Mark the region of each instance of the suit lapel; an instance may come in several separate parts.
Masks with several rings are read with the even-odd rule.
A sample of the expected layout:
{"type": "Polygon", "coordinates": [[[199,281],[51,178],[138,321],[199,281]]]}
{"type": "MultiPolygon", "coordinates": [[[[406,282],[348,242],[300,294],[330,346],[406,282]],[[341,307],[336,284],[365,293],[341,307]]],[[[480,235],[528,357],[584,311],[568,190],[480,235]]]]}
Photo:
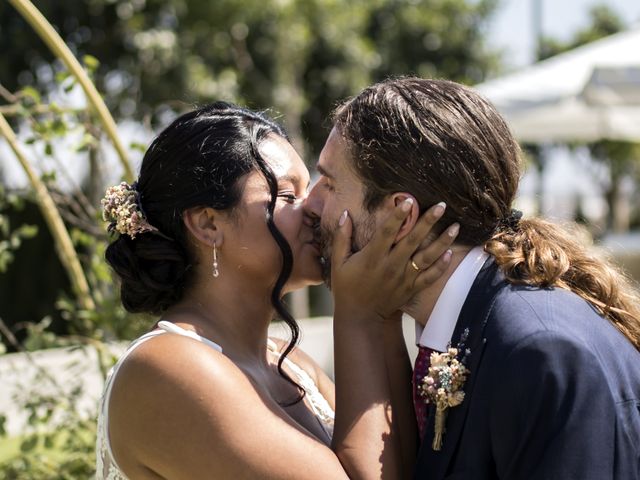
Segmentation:
{"type": "Polygon", "coordinates": [[[419,453],[416,471],[416,476],[428,472],[428,479],[443,479],[457,449],[458,442],[462,431],[473,391],[476,375],[483,353],[486,342],[484,331],[496,294],[504,284],[504,279],[491,257],[482,268],[473,284],[461,311],[451,341],[452,346],[457,346],[466,331],[469,331],[463,348],[471,350],[466,362],[469,374],[464,386],[465,398],[462,404],[449,409],[445,425],[442,447],[441,451],[433,451],[432,444],[435,428],[435,407],[430,407],[427,428],[419,453]]]}

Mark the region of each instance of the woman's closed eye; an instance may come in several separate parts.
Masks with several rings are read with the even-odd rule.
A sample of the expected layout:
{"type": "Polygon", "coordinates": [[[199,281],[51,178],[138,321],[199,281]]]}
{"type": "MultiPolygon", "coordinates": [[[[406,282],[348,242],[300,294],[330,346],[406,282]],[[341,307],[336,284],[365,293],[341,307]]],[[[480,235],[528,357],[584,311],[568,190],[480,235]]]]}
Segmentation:
{"type": "Polygon", "coordinates": [[[282,198],[289,203],[295,203],[298,199],[298,198],[294,193],[290,192],[283,192],[285,193],[280,193],[276,196],[279,198],[282,198]]]}

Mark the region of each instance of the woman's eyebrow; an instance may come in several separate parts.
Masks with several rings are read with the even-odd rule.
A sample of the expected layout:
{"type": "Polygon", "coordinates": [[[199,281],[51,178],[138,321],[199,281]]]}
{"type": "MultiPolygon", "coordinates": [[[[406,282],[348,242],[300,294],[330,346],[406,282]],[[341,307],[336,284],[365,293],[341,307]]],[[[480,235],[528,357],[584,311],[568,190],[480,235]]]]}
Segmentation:
{"type": "Polygon", "coordinates": [[[287,182],[291,183],[295,185],[301,181],[299,176],[294,174],[286,174],[279,177],[278,178],[278,182],[287,182]]]}
{"type": "MultiPolygon", "coordinates": [[[[286,174],[279,177],[278,178],[278,182],[289,182],[294,185],[295,185],[302,182],[301,178],[299,175],[295,174],[286,174]]],[[[311,184],[311,178],[308,178],[304,187],[305,190],[308,190],[311,184]]]]}

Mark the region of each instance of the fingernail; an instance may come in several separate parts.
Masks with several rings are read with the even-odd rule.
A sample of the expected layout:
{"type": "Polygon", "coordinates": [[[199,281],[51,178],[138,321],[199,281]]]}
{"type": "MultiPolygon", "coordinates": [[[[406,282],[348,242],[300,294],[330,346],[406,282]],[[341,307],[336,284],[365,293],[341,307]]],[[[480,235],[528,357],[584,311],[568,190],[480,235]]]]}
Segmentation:
{"type": "Polygon", "coordinates": [[[449,249],[443,254],[443,259],[445,262],[449,262],[451,259],[452,255],[452,251],[453,250],[449,249]]]}
{"type": "Polygon", "coordinates": [[[401,207],[402,211],[407,212],[410,210],[414,202],[413,198],[409,198],[411,197],[407,198],[402,202],[401,207]]]}
{"type": "Polygon", "coordinates": [[[347,210],[345,210],[339,219],[339,226],[343,226],[343,225],[345,222],[348,214],[347,210]]]}
{"type": "Polygon", "coordinates": [[[453,225],[449,227],[448,234],[450,237],[454,237],[457,236],[458,232],[459,232],[460,226],[458,223],[454,223],[453,225]]]}
{"type": "Polygon", "coordinates": [[[433,215],[437,218],[441,217],[443,215],[446,208],[446,203],[444,202],[440,202],[434,206],[433,215]]]}

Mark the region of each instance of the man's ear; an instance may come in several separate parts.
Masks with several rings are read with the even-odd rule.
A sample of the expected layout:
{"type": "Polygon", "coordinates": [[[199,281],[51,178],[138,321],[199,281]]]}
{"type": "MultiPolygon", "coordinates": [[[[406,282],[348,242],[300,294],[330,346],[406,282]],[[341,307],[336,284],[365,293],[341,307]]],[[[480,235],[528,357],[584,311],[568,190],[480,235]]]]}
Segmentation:
{"type": "Polygon", "coordinates": [[[208,207],[194,207],[183,212],[183,221],[186,228],[192,238],[198,243],[209,248],[215,244],[218,248],[221,246],[223,239],[222,229],[220,227],[222,222],[218,211],[208,207]]]}
{"type": "Polygon", "coordinates": [[[388,200],[395,207],[396,207],[410,197],[414,201],[408,215],[403,222],[396,236],[394,243],[398,242],[408,234],[412,230],[419,218],[420,214],[418,202],[413,195],[405,192],[398,192],[391,195],[388,200]]]}

